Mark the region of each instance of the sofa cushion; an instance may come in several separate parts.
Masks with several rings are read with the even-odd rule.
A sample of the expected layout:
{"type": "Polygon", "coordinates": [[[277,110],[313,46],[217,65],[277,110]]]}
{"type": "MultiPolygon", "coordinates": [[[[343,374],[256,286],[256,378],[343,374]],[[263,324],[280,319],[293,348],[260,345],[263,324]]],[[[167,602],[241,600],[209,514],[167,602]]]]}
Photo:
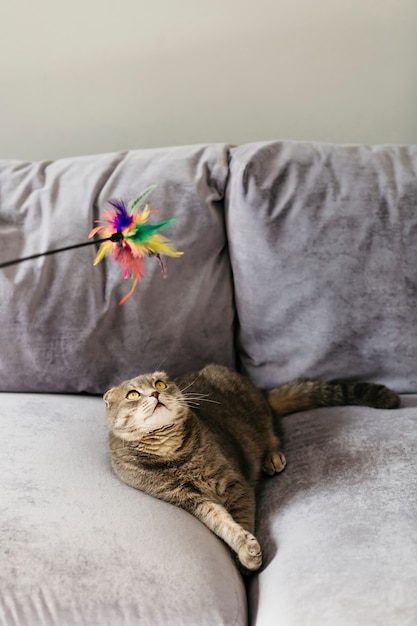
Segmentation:
{"type": "Polygon", "coordinates": [[[95,397],[1,393],[0,412],[2,448],[0,458],[0,536],[1,556],[0,579],[0,623],[4,625],[119,626],[138,624],[157,626],[180,626],[245,625],[247,618],[245,587],[231,555],[225,545],[198,520],[186,512],[125,485],[112,472],[107,452],[107,428],[104,417],[104,404],[95,397]]]}
{"type": "Polygon", "coordinates": [[[383,411],[360,407],[325,408],[288,417],[283,420],[286,438],[287,467],[281,475],[264,481],[259,501],[257,536],[265,552],[265,561],[262,571],[251,582],[250,592],[251,622],[254,626],[304,626],[308,624],[324,626],[394,626],[415,624],[417,613],[417,497],[417,396],[402,396],[402,409],[383,411]]]}
{"type": "Polygon", "coordinates": [[[378,146],[374,147],[282,142],[269,142],[244,145],[233,149],[227,193],[227,226],[239,324],[240,366],[261,386],[266,388],[299,377],[370,379],[394,386],[399,392],[417,392],[417,306],[417,147],[378,146]]]}
{"type": "Polygon", "coordinates": [[[109,386],[145,371],[164,368],[171,374],[179,374],[212,361],[234,365],[234,315],[230,267],[224,227],[223,196],[228,170],[228,151],[225,145],[212,145],[136,151],[37,163],[0,161],[0,261],[86,241],[89,232],[111,198],[134,199],[151,183],[158,186],[150,198],[151,208],[160,208],[157,220],[175,216],[176,222],[164,233],[184,255],[177,259],[167,258],[168,278],[163,280],[157,261],[146,259],[146,274],[133,295],[121,306],[117,303],[130,289],[129,282],[123,279],[119,268],[110,258],[93,268],[93,262],[97,249],[95,245],[34,260],[0,270],[0,391],[104,392],[109,386]]]}

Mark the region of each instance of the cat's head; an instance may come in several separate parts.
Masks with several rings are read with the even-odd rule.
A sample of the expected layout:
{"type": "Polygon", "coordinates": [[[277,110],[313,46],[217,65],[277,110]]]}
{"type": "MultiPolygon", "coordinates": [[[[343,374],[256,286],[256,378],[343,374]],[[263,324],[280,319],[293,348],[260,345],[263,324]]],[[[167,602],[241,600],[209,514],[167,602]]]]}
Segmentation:
{"type": "Polygon", "coordinates": [[[167,376],[164,372],[155,372],[151,374],[142,375],[122,383],[106,392],[103,397],[107,407],[106,417],[109,427],[115,435],[127,441],[136,441],[144,435],[170,425],[183,422],[187,414],[187,407],[179,389],[167,376]]]}

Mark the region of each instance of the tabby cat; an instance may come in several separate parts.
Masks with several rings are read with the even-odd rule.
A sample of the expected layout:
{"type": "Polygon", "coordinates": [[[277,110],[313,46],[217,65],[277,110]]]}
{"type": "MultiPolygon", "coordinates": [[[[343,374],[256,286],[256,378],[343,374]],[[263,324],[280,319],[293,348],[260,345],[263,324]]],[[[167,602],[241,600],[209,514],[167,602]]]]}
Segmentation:
{"type": "Polygon", "coordinates": [[[162,372],[141,375],[106,392],[104,398],[107,408],[107,420],[110,430],[110,449],[112,465],[116,473],[125,483],[156,497],[181,507],[195,516],[224,541],[235,553],[243,571],[255,571],[262,565],[261,547],[254,535],[256,486],[262,473],[272,475],[283,470],[286,462],[275,426],[273,417],[321,406],[356,404],[380,408],[394,408],[400,405],[398,395],[386,387],[369,383],[350,383],[298,380],[274,389],[265,395],[246,378],[223,366],[210,365],[198,372],[172,379],[162,372]]]}

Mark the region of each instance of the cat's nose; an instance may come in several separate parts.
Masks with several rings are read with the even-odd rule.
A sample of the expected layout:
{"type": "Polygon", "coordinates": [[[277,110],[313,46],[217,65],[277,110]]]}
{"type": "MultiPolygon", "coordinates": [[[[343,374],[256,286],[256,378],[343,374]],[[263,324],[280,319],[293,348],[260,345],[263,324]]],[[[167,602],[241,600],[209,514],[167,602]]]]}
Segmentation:
{"type": "Polygon", "coordinates": [[[152,392],[151,396],[156,397],[154,398],[159,399],[159,392],[157,391],[153,391],[155,392],[152,392]]]}

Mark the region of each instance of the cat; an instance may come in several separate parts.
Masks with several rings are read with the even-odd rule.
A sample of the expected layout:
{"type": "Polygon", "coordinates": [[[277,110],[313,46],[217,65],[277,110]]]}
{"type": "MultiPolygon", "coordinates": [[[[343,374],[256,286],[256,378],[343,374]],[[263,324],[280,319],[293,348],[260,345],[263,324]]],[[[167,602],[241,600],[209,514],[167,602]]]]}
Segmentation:
{"type": "Polygon", "coordinates": [[[242,571],[248,573],[258,570],[262,563],[262,550],[255,536],[256,487],[262,473],[271,476],[282,471],[286,463],[274,417],[281,417],[290,413],[322,406],[353,404],[382,408],[395,408],[399,406],[399,396],[385,386],[369,383],[322,382],[310,380],[297,380],[263,393],[249,379],[223,366],[209,365],[197,372],[171,379],[163,372],[141,375],[107,391],[103,397],[107,407],[106,417],[109,428],[109,444],[112,467],[121,480],[131,486],[184,509],[194,515],[227,544],[235,554],[242,571]]]}

